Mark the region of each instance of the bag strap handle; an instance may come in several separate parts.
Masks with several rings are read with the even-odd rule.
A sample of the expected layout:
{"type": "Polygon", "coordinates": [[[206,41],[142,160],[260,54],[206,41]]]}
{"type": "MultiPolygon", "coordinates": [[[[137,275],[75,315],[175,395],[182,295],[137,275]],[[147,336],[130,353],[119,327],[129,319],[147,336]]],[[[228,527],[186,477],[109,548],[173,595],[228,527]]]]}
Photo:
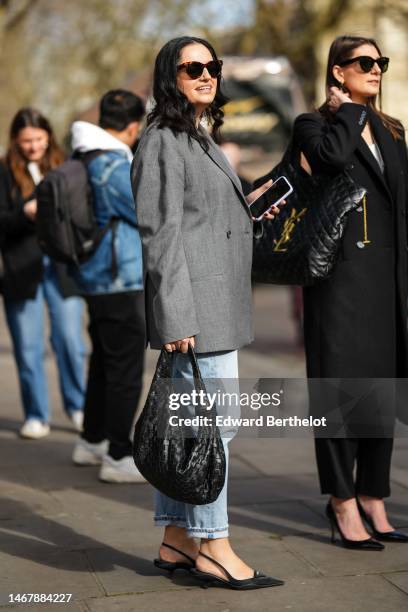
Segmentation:
{"type": "MultiPolygon", "coordinates": [[[[189,344],[188,353],[192,367],[194,381],[201,386],[204,387],[204,383],[201,374],[198,364],[195,352],[191,344],[189,344]]],[[[164,359],[168,360],[172,355],[174,353],[169,353],[164,347],[161,349],[161,353],[159,361],[161,361],[164,359]]]]}
{"type": "MultiPolygon", "coordinates": [[[[207,391],[204,380],[202,378],[195,352],[193,347],[189,344],[188,352],[192,366],[194,379],[196,386],[203,390],[206,398],[207,398],[207,391]]],[[[211,408],[210,413],[212,417],[212,425],[208,428],[214,431],[217,429],[215,423],[215,418],[217,414],[216,408],[214,404],[211,408]]]]}
{"type": "MultiPolygon", "coordinates": [[[[193,347],[189,343],[188,349],[188,353],[193,372],[193,376],[196,387],[204,391],[205,397],[207,397],[207,392],[206,387],[201,374],[197,359],[196,354],[193,347]]],[[[163,360],[169,360],[173,353],[169,353],[166,349],[162,348],[159,360],[155,374],[154,381],[157,376],[159,367],[159,363],[163,360]]],[[[211,409],[211,413],[214,417],[217,414],[214,405],[211,409]]],[[[210,429],[215,429],[215,421],[213,418],[213,423],[210,429]]]]}
{"type": "Polygon", "coordinates": [[[192,367],[194,380],[201,385],[204,385],[199,367],[194,349],[190,343],[189,342],[188,348],[188,352],[190,359],[192,367]]]}

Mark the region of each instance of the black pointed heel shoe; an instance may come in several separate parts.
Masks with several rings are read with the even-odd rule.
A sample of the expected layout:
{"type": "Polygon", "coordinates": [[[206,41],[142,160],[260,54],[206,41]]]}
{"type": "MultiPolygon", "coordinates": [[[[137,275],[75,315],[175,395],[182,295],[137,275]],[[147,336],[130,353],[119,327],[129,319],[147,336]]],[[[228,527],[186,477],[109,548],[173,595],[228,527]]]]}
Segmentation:
{"type": "Polygon", "coordinates": [[[340,536],[342,545],[346,548],[358,550],[377,551],[383,550],[385,548],[383,544],[371,537],[364,540],[349,540],[344,536],[338,523],[336,515],[329,500],[326,509],[326,516],[328,517],[331,527],[331,543],[336,543],[335,533],[336,529],[340,536]]]}
{"type": "Polygon", "coordinates": [[[394,530],[387,532],[381,532],[376,529],[373,521],[366,512],[359,501],[357,500],[358,509],[362,518],[369,526],[372,531],[375,538],[382,541],[389,542],[408,542],[408,534],[403,533],[396,530],[394,530]]]}
{"type": "Polygon", "coordinates": [[[283,585],[284,581],[267,576],[255,569],[253,577],[240,580],[233,577],[219,562],[203,553],[199,551],[199,554],[216,565],[224,572],[228,579],[223,579],[213,574],[201,571],[197,569],[192,569],[190,573],[202,582],[202,587],[207,588],[210,586],[218,586],[238,590],[250,590],[283,585]]]}
{"type": "Polygon", "coordinates": [[[160,569],[172,572],[176,570],[181,569],[187,571],[191,571],[195,566],[195,560],[187,554],[176,548],[171,545],[167,544],[163,542],[162,546],[166,547],[174,551],[188,559],[188,563],[183,561],[173,562],[166,561],[159,558],[153,561],[154,565],[160,569]]]}

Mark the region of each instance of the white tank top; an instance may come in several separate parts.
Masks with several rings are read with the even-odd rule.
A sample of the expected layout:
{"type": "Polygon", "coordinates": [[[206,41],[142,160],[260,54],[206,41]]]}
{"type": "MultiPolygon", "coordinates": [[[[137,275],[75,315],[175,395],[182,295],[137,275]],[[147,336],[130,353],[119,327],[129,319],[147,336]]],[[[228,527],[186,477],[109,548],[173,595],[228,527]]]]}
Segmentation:
{"type": "Polygon", "coordinates": [[[373,143],[368,145],[372,153],[379,165],[382,173],[384,172],[384,162],[382,157],[381,152],[376,142],[373,143]]]}

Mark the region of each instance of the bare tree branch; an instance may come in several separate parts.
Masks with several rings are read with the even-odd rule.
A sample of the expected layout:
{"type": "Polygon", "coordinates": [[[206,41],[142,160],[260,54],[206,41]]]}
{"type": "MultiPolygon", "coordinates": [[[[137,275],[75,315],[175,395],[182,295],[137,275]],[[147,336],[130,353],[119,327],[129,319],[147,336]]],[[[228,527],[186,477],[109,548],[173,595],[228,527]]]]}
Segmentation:
{"type": "Polygon", "coordinates": [[[3,27],[4,31],[9,32],[18,27],[22,23],[29,13],[33,11],[36,7],[38,0],[25,0],[25,2],[20,2],[20,6],[13,11],[13,3],[9,0],[3,0],[1,6],[6,9],[6,14],[4,20],[3,27]],[[11,12],[9,16],[7,16],[7,12],[11,12]]]}

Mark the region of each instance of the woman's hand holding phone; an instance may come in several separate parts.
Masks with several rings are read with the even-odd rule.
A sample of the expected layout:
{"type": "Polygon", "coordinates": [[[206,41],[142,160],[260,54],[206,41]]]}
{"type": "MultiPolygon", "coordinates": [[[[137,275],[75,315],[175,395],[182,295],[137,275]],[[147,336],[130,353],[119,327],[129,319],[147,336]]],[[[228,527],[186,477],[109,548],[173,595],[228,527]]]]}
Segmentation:
{"type": "MultiPolygon", "coordinates": [[[[247,203],[251,207],[256,200],[260,200],[257,204],[258,209],[258,205],[261,201],[261,196],[267,191],[271,189],[272,185],[274,185],[273,190],[276,186],[278,192],[282,187],[281,185],[282,181],[287,185],[283,187],[284,191],[282,195],[289,195],[293,189],[284,177],[280,177],[277,181],[275,186],[272,179],[266,182],[246,196],[247,203]]],[[[280,207],[286,204],[286,200],[278,198],[276,198],[277,205],[268,206],[268,201],[266,200],[265,202],[267,210],[262,215],[262,211],[256,212],[257,216],[251,216],[254,221],[265,220],[273,220],[280,212],[280,207]]]]}
{"type": "Polygon", "coordinates": [[[273,183],[272,179],[270,179],[259,187],[251,192],[246,196],[246,200],[248,205],[251,205],[253,201],[254,201],[268,189],[271,187],[273,183]]]}
{"type": "Polygon", "coordinates": [[[276,215],[280,214],[280,207],[286,204],[286,200],[282,200],[279,204],[279,206],[273,206],[271,210],[273,212],[268,212],[264,213],[263,218],[264,219],[270,220],[274,219],[276,215]]]}
{"type": "MultiPolygon", "coordinates": [[[[270,180],[266,182],[256,189],[251,192],[246,196],[246,200],[249,206],[254,201],[268,189],[272,186],[273,182],[271,178],[270,180]]],[[[263,214],[263,219],[273,220],[280,211],[278,206],[273,206],[271,210],[273,212],[267,212],[263,214]]],[[[282,201],[279,205],[284,205],[287,201],[282,201]]],[[[254,221],[255,219],[253,216],[252,218],[254,221]]]]}

